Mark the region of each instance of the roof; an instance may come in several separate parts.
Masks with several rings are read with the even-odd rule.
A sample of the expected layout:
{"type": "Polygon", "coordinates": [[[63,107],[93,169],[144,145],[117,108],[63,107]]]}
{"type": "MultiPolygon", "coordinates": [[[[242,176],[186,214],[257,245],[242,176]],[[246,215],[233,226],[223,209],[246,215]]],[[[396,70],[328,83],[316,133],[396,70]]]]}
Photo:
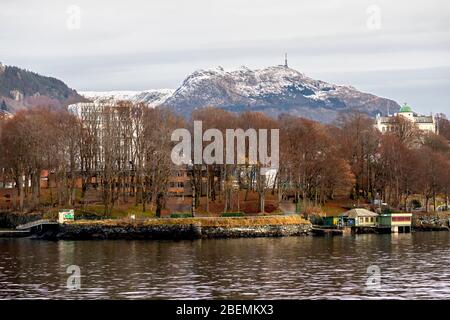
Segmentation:
{"type": "Polygon", "coordinates": [[[412,213],[382,213],[384,214],[380,214],[383,216],[412,216],[412,213]]]}
{"type": "Polygon", "coordinates": [[[399,113],[411,113],[413,112],[412,108],[405,103],[401,108],[400,107],[399,113]]]}
{"type": "MultiPolygon", "coordinates": [[[[433,120],[433,116],[420,116],[414,115],[414,122],[419,123],[426,123],[433,124],[434,118],[433,120]]],[[[392,116],[388,117],[380,117],[378,118],[380,123],[383,124],[393,124],[393,125],[397,124],[397,120],[395,116],[392,116]]]]}
{"type": "Polygon", "coordinates": [[[415,117],[415,122],[420,123],[433,123],[433,116],[417,116],[419,117],[415,117]]]}
{"type": "Polygon", "coordinates": [[[396,118],[391,116],[387,116],[389,117],[379,117],[381,123],[390,123],[395,124],[396,122],[396,118]]]}
{"type": "Polygon", "coordinates": [[[378,216],[378,214],[374,212],[364,209],[360,208],[356,208],[340,214],[340,216],[346,216],[351,218],[362,217],[374,217],[378,216]]]}

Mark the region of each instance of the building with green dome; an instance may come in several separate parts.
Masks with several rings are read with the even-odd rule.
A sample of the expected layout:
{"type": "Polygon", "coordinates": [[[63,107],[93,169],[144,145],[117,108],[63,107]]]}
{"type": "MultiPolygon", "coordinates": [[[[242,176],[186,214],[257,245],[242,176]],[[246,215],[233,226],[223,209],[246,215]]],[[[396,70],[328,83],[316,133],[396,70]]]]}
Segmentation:
{"type": "Polygon", "coordinates": [[[401,108],[400,107],[399,113],[413,113],[413,111],[411,107],[405,103],[401,108]]]}
{"type": "Polygon", "coordinates": [[[435,117],[431,114],[430,116],[420,115],[413,111],[412,107],[405,103],[401,107],[399,111],[393,115],[383,116],[382,117],[379,113],[376,118],[376,123],[375,125],[380,132],[384,133],[393,132],[397,131],[398,127],[398,117],[402,117],[414,123],[419,130],[427,132],[437,133],[437,126],[435,117]]]}

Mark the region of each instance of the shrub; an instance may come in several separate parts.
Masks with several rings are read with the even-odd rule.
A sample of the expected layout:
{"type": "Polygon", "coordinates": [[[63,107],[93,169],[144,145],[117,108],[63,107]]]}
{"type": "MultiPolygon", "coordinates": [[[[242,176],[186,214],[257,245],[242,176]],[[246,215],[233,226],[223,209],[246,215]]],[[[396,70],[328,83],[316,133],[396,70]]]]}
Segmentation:
{"type": "Polygon", "coordinates": [[[418,200],[417,199],[413,199],[412,201],[411,199],[410,205],[411,205],[413,209],[417,209],[422,207],[422,203],[418,200]]]}
{"type": "Polygon", "coordinates": [[[50,210],[46,212],[43,215],[43,219],[53,220],[57,220],[58,218],[58,211],[52,210],[50,210]]]}
{"type": "Polygon", "coordinates": [[[170,218],[191,218],[192,216],[192,214],[190,213],[172,213],[170,216],[170,218]]]}
{"type": "Polygon", "coordinates": [[[112,218],[110,217],[104,217],[106,216],[102,213],[97,212],[93,211],[89,211],[80,209],[76,209],[75,212],[75,220],[99,220],[107,218],[112,218]]]}
{"type": "Polygon", "coordinates": [[[244,213],[240,212],[225,212],[221,214],[221,217],[244,217],[244,213]]]}

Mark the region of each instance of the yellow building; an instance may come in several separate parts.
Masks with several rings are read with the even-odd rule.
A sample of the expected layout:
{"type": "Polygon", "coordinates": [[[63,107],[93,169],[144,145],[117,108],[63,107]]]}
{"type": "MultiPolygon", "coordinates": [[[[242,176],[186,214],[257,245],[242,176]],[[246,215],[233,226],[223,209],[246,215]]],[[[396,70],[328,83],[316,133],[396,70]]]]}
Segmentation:
{"type": "Polygon", "coordinates": [[[376,227],[378,222],[377,218],[378,214],[374,212],[365,209],[359,208],[354,209],[350,210],[339,215],[342,219],[344,225],[348,226],[361,227],[376,227]]]}

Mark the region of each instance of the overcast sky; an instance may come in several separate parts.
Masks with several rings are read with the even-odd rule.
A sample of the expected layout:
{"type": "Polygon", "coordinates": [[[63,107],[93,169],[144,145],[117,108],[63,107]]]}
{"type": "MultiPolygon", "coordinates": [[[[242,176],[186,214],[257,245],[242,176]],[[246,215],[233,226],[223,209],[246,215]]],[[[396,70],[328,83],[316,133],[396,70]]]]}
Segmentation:
{"type": "Polygon", "coordinates": [[[77,90],[139,90],[157,88],[176,88],[188,74],[197,69],[219,66],[234,68],[244,65],[255,69],[283,63],[284,52],[288,52],[290,66],[312,77],[338,84],[349,84],[361,90],[393,99],[400,103],[407,102],[421,113],[444,112],[450,116],[450,0],[376,1],[354,0],[345,1],[327,0],[302,1],[294,0],[131,0],[124,1],[89,0],[0,0],[0,61],[8,65],[15,65],[58,78],[77,90]]]}

